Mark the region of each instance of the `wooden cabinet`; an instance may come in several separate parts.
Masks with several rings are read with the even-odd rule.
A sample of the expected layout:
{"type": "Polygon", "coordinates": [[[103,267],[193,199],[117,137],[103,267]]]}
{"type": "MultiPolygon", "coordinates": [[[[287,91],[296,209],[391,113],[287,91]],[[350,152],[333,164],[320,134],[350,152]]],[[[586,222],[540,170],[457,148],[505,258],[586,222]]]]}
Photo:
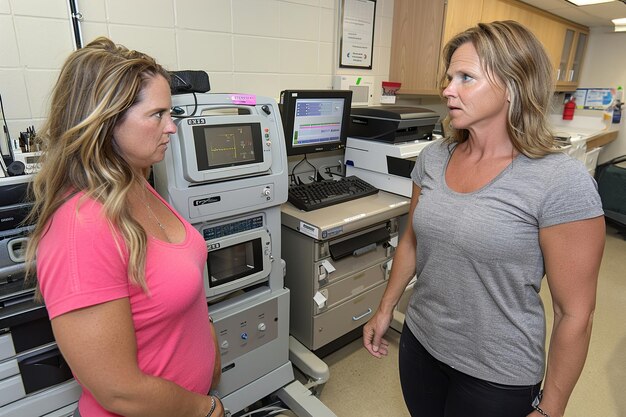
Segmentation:
{"type": "Polygon", "coordinates": [[[489,22],[497,20],[514,20],[525,26],[532,31],[542,43],[550,59],[553,69],[557,69],[561,56],[564,32],[564,26],[552,15],[534,8],[526,4],[515,1],[507,0],[484,0],[481,19],[482,22],[489,22]]]}
{"type": "Polygon", "coordinates": [[[496,20],[514,20],[528,27],[539,39],[546,49],[558,77],[556,81],[557,91],[574,90],[577,85],[588,36],[588,28],[570,22],[516,0],[395,0],[390,69],[390,79],[403,83],[398,94],[418,94],[431,95],[438,94],[437,82],[441,73],[441,51],[446,42],[459,32],[480,22],[490,22],[496,20]]]}
{"type": "Polygon", "coordinates": [[[578,84],[582,62],[584,55],[588,37],[588,28],[573,23],[515,0],[484,0],[483,5],[481,20],[485,22],[508,19],[515,20],[529,28],[539,38],[546,50],[552,63],[556,79],[556,90],[561,91],[575,90],[578,84]]]}
{"type": "Polygon", "coordinates": [[[482,12],[484,0],[446,0],[447,5],[444,20],[444,31],[442,41],[442,47],[454,36],[468,28],[474,26],[481,21],[482,12]]]}
{"type": "Polygon", "coordinates": [[[542,43],[551,61],[553,70],[555,71],[555,77],[560,64],[565,34],[565,25],[544,16],[543,22],[536,26],[531,28],[542,43]]]}
{"type": "Polygon", "coordinates": [[[438,85],[440,70],[441,49],[449,39],[457,33],[476,24],[479,20],[483,0],[395,0],[392,39],[390,73],[390,80],[402,82],[399,94],[438,94],[438,85]]]}
{"type": "Polygon", "coordinates": [[[434,94],[436,90],[438,63],[440,54],[444,12],[444,0],[396,0],[394,4],[394,10],[390,73],[390,80],[402,82],[401,92],[405,94],[434,94]]]}
{"type": "Polygon", "coordinates": [[[573,27],[565,27],[564,40],[557,69],[557,90],[566,91],[575,89],[578,84],[582,62],[586,48],[588,37],[588,31],[573,27]]]}

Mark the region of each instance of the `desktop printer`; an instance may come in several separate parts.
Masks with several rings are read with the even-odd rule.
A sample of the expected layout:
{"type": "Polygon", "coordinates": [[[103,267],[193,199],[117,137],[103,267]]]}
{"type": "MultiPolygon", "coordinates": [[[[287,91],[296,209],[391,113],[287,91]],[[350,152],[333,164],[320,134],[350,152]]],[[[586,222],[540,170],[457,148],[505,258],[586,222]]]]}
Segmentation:
{"type": "Polygon", "coordinates": [[[378,106],[351,109],[351,120],[345,155],[346,175],[355,175],[382,190],[402,195],[411,198],[412,182],[410,175],[415,163],[416,157],[423,148],[438,136],[433,136],[433,130],[439,118],[438,113],[422,108],[394,106],[378,106]]]}
{"type": "Polygon", "coordinates": [[[427,109],[414,107],[392,106],[373,106],[369,107],[356,107],[351,109],[348,137],[380,141],[391,143],[398,143],[417,140],[430,140],[435,125],[439,118],[439,114],[427,109]]]}

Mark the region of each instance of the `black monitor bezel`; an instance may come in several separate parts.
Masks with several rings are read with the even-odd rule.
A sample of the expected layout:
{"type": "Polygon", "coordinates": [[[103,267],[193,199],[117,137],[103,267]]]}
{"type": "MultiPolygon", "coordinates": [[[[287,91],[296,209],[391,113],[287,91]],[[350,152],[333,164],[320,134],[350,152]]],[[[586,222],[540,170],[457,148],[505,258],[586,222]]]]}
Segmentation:
{"type": "Polygon", "coordinates": [[[283,90],[280,96],[280,107],[287,155],[290,156],[338,150],[344,149],[346,144],[350,117],[352,96],[353,92],[350,90],[283,90]],[[295,147],[292,145],[292,141],[295,118],[296,103],[298,99],[318,99],[344,99],[344,105],[340,134],[340,141],[332,143],[311,145],[306,145],[295,147]]]}

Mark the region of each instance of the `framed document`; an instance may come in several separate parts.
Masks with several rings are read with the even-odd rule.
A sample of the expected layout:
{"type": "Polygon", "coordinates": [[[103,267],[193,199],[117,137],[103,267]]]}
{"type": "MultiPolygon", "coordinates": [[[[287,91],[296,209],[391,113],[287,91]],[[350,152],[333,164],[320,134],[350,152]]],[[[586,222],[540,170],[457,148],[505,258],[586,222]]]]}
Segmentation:
{"type": "Polygon", "coordinates": [[[349,68],[372,69],[372,61],[374,37],[374,31],[376,0],[342,0],[341,25],[340,54],[339,66],[349,68]]]}

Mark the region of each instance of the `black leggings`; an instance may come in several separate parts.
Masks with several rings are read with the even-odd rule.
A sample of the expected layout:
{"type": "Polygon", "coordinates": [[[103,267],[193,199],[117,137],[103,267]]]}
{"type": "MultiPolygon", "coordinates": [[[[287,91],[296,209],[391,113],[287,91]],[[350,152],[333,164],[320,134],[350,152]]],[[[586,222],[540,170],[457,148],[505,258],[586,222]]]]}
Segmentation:
{"type": "Polygon", "coordinates": [[[533,409],[531,404],[539,392],[541,384],[529,386],[512,386],[493,383],[466,375],[437,360],[425,350],[405,324],[401,335],[399,351],[399,363],[400,377],[403,394],[407,407],[412,417],[526,417],[533,409]]]}

